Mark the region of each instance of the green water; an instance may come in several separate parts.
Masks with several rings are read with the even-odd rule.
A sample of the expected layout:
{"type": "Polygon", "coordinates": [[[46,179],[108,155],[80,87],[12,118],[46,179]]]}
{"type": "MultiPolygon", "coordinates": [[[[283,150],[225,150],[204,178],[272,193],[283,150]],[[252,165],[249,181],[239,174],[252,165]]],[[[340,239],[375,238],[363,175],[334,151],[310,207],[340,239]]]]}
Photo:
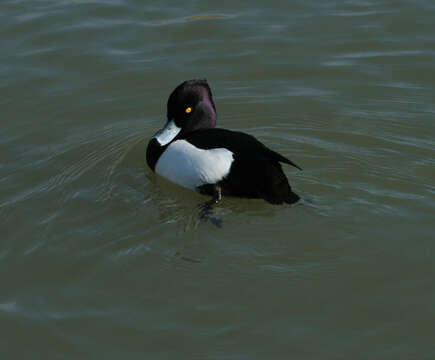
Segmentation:
{"type": "Polygon", "coordinates": [[[435,359],[435,237],[434,233],[435,203],[435,6],[433,1],[365,1],[189,2],[2,0],[0,7],[0,231],[0,359],[435,359]],[[295,206],[272,206],[263,201],[225,198],[214,211],[223,221],[222,228],[198,221],[198,205],[208,199],[158,178],[144,164],[147,141],[164,123],[167,96],[180,81],[207,77],[213,92],[218,114],[218,126],[248,132],[305,169],[284,168],[294,190],[306,200],[295,206]]]}

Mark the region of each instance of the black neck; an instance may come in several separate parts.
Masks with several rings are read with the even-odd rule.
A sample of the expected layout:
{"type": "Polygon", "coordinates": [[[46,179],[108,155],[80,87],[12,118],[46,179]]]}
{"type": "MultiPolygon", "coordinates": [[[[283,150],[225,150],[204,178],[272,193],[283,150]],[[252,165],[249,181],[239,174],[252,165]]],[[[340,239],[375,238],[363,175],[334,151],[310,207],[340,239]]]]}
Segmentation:
{"type": "Polygon", "coordinates": [[[155,138],[151,139],[148,145],[146,154],[146,158],[148,166],[154,171],[155,171],[155,166],[162,153],[163,153],[167,146],[161,146],[155,138]]]}

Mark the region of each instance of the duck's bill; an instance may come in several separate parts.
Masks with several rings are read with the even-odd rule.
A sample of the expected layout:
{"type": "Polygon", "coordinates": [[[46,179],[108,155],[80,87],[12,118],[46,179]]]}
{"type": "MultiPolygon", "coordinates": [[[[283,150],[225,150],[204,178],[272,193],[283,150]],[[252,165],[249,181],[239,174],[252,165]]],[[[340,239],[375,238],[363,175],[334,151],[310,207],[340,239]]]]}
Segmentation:
{"type": "Polygon", "coordinates": [[[181,130],[181,128],[177,127],[174,121],[173,120],[169,120],[165,126],[165,127],[160,130],[155,134],[153,138],[154,138],[158,141],[161,146],[164,146],[171,142],[178,134],[181,130]]]}

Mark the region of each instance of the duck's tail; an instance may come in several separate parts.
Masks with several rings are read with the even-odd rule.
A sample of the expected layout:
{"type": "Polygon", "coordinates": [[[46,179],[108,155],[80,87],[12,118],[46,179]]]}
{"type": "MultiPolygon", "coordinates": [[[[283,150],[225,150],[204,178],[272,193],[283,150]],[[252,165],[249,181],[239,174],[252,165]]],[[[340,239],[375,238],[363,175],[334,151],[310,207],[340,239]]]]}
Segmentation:
{"type": "Polygon", "coordinates": [[[290,191],[287,198],[283,201],[288,204],[292,204],[297,202],[301,199],[300,198],[297,194],[292,191],[290,191]]]}

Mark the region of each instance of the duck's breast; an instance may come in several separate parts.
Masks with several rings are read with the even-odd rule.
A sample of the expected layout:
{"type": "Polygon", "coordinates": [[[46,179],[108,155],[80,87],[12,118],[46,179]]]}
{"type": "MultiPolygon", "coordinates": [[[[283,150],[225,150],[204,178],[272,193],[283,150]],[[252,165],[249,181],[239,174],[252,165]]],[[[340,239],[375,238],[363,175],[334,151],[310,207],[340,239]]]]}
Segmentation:
{"type": "Polygon", "coordinates": [[[231,166],[234,160],[232,152],[225,148],[204,149],[198,148],[185,140],[177,140],[169,145],[157,162],[155,169],[156,173],[169,180],[186,188],[195,189],[199,186],[206,184],[215,184],[224,178],[229,174],[231,166]]]}

